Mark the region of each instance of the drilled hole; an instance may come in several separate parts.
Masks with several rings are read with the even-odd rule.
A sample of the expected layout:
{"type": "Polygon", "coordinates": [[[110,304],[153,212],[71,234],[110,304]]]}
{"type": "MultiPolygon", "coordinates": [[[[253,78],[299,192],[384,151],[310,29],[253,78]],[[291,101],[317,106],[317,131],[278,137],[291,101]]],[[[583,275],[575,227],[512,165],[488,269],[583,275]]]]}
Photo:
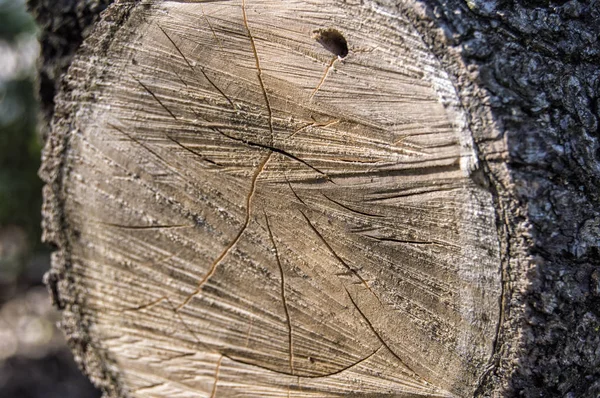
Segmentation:
{"type": "Polygon", "coordinates": [[[348,54],[348,47],[347,42],[345,38],[340,32],[332,28],[327,29],[319,29],[314,31],[315,36],[314,37],[318,43],[319,43],[326,49],[337,56],[344,59],[348,54]]]}

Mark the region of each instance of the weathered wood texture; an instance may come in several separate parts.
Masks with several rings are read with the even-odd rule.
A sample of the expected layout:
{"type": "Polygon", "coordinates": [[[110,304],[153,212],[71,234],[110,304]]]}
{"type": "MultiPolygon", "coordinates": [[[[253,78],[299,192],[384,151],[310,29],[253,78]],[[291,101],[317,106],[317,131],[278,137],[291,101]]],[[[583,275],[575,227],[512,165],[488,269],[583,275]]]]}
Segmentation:
{"type": "MultiPolygon", "coordinates": [[[[551,40],[543,36],[526,52],[519,38],[529,33],[518,18],[544,19],[525,8],[477,4],[372,3],[151,1],[138,4],[119,2],[110,9],[71,68],[58,104],[42,172],[46,182],[46,239],[58,245],[49,279],[59,305],[65,308],[64,326],[89,375],[112,396],[455,396],[557,393],[592,397],[597,388],[597,346],[598,308],[598,189],[594,184],[598,150],[594,107],[598,52],[591,49],[565,61],[581,65],[565,84],[576,96],[557,97],[537,82],[546,71],[569,72],[547,49],[551,40]],[[348,55],[340,59],[319,43],[319,28],[341,31],[348,43],[348,55]],[[582,162],[555,153],[557,146],[522,147],[569,137],[582,162]],[[563,337],[576,332],[579,343],[563,337]],[[577,176],[577,185],[562,176],[577,176]],[[567,240],[570,229],[579,235],[567,240]]],[[[558,29],[593,32],[589,18],[594,9],[575,6],[554,11],[581,21],[558,29]]]]}

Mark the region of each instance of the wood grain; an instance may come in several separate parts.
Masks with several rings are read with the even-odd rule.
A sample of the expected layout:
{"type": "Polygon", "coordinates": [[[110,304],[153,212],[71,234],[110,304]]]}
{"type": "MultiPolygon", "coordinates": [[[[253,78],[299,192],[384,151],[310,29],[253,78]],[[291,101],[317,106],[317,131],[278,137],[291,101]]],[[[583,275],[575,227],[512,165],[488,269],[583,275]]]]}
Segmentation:
{"type": "Polygon", "coordinates": [[[242,0],[203,2],[148,1],[134,7],[116,35],[106,40],[96,57],[78,57],[69,71],[70,79],[86,82],[87,90],[73,115],[61,182],[66,194],[63,206],[74,282],[86,290],[82,304],[94,319],[89,332],[114,358],[131,397],[184,397],[465,396],[472,394],[492,354],[500,312],[500,262],[491,195],[471,178],[477,161],[453,85],[408,21],[382,12],[373,2],[356,5],[335,2],[242,0]],[[336,29],[348,43],[348,54],[342,58],[326,49],[314,36],[321,29],[336,29]]]}

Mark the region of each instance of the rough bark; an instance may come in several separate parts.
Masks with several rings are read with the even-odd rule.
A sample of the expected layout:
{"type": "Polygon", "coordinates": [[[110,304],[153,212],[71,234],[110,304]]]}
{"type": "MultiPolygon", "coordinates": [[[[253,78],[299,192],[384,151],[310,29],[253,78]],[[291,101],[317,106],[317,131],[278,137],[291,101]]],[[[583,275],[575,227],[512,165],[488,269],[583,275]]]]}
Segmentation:
{"type": "Polygon", "coordinates": [[[113,0],[61,0],[57,1],[37,0],[27,0],[27,6],[29,11],[35,18],[40,30],[39,38],[42,50],[39,65],[39,96],[41,107],[41,122],[40,129],[44,138],[48,132],[49,124],[52,118],[54,110],[54,98],[60,89],[60,82],[62,77],[66,72],[76,51],[85,37],[89,34],[93,26],[98,19],[100,14],[113,0]]]}
{"type": "MultiPolygon", "coordinates": [[[[457,74],[457,83],[475,126],[479,113],[491,113],[507,149],[505,156],[498,158],[485,137],[474,134],[481,158],[488,170],[491,187],[498,201],[499,216],[504,242],[504,277],[506,324],[497,345],[499,365],[490,377],[484,391],[504,382],[512,393],[530,397],[546,396],[593,397],[600,395],[599,309],[600,235],[599,201],[600,151],[598,132],[600,73],[600,28],[597,22],[600,15],[600,2],[474,2],[432,2],[429,15],[444,31],[449,45],[460,47],[466,73],[457,74]]],[[[445,51],[432,40],[431,44],[442,58],[445,51]]]]}
{"type": "MultiPolygon", "coordinates": [[[[598,392],[599,263],[598,164],[598,3],[524,6],[516,4],[429,1],[424,3],[341,5],[320,28],[334,27],[345,34],[351,52],[341,61],[326,51],[339,52],[321,31],[303,54],[316,60],[312,66],[292,57],[303,46],[266,28],[253,36],[252,30],[273,23],[266,4],[237,6],[238,18],[210,20],[215,4],[117,4],[109,11],[71,69],[57,111],[42,173],[46,181],[46,239],[59,246],[49,280],[58,305],[66,308],[64,325],[90,376],[111,395],[170,396],[181,390],[190,396],[219,392],[229,397],[237,386],[252,396],[279,391],[310,394],[449,395],[597,396],[598,392]],[[259,300],[253,311],[270,313],[215,322],[213,305],[227,302],[225,290],[235,287],[235,303],[259,300]],[[339,351],[330,351],[298,332],[315,329],[339,351]],[[394,192],[395,203],[365,205],[365,198],[381,199],[383,191],[394,192]],[[270,339],[254,339],[248,331],[255,321],[270,339]],[[155,252],[151,261],[139,248],[148,242],[155,252]],[[385,101],[365,94],[384,93],[397,102],[385,101]],[[160,276],[152,266],[158,258],[166,272],[160,276]],[[187,254],[187,240],[203,248],[187,254]],[[210,63],[229,51],[218,69],[210,63]],[[178,172],[186,184],[170,184],[178,172]],[[159,333],[175,333],[171,340],[160,340],[159,333]],[[197,34],[201,47],[185,41],[197,34]],[[211,73],[229,70],[232,79],[211,73]],[[451,129],[434,125],[441,117],[451,129]],[[398,99],[414,101],[402,109],[398,99]],[[262,386],[260,392],[248,390],[250,384],[262,386]],[[323,307],[342,315],[326,316],[323,307]],[[375,137],[388,144],[373,147],[375,137]],[[204,141],[191,134],[204,130],[204,141]],[[303,285],[301,272],[313,282],[303,285]],[[93,160],[101,152],[105,164],[93,160]],[[201,196],[204,209],[193,204],[201,196]],[[165,56],[156,56],[149,42],[165,56]],[[338,333],[341,325],[353,334],[338,333]],[[166,353],[175,341],[177,352],[166,353]],[[436,291],[437,299],[422,298],[436,291]],[[197,384],[182,383],[196,376],[197,384]]],[[[294,32],[292,17],[284,27],[294,32]]]]}

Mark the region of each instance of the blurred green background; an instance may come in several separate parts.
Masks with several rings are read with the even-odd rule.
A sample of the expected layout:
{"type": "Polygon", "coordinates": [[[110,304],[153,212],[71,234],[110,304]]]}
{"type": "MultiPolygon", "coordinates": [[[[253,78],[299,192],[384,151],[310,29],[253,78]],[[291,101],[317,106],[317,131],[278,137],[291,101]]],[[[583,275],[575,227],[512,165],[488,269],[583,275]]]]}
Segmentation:
{"type": "Polygon", "coordinates": [[[39,124],[38,111],[36,69],[40,48],[37,38],[39,32],[33,19],[27,12],[24,0],[0,0],[0,398],[86,398],[97,397],[101,395],[78,370],[60,332],[55,328],[60,316],[51,305],[48,293],[42,283],[43,275],[50,266],[50,250],[41,243],[41,195],[42,183],[37,175],[43,143],[37,128],[39,124]]]}

